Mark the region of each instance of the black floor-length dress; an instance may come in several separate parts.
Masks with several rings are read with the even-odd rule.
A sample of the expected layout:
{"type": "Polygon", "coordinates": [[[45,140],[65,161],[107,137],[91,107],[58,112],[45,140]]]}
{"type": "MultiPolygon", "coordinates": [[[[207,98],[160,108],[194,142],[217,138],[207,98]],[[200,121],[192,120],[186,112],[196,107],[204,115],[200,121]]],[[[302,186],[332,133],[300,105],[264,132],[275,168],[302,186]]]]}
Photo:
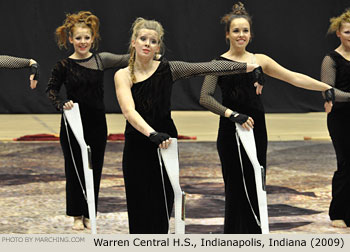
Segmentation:
{"type": "MultiPolygon", "coordinates": [[[[260,96],[256,95],[255,81],[252,73],[243,73],[245,74],[230,75],[217,77],[213,76],[207,76],[202,88],[201,95],[201,104],[214,113],[221,115],[219,125],[217,141],[217,147],[222,167],[223,178],[225,185],[225,210],[224,233],[235,233],[239,234],[250,233],[261,233],[261,230],[256,221],[254,214],[259,218],[259,212],[254,171],[251,163],[242,145],[240,145],[243,167],[243,173],[241,166],[238,152],[238,148],[235,134],[236,130],[235,124],[228,118],[224,117],[225,112],[228,107],[232,110],[252,117],[254,121],[254,134],[259,164],[266,168],[267,138],[264,109],[261,101],[260,96]],[[220,87],[222,95],[222,104],[216,101],[213,96],[217,86],[220,87]],[[243,179],[246,185],[248,196],[246,194],[243,179]]],[[[217,60],[230,60],[220,56],[217,60]]]]}
{"type": "Polygon", "coordinates": [[[335,88],[335,101],[332,110],[327,117],[327,125],[335,151],[337,160],[337,169],[334,173],[332,181],[332,198],[329,210],[329,215],[331,220],[344,220],[347,226],[350,226],[350,202],[349,200],[350,190],[350,135],[349,131],[350,127],[350,61],[346,59],[336,51],[332,51],[326,55],[322,63],[321,76],[321,80],[335,88]]]}
{"type": "MultiPolygon", "coordinates": [[[[168,233],[169,224],[168,221],[172,211],[174,199],[173,191],[164,166],[162,172],[165,176],[161,176],[160,164],[157,152],[157,147],[144,135],[139,132],[127,121],[125,133],[125,143],[123,155],[123,171],[126,191],[129,225],[129,229],[130,233],[155,233],[168,233]]],[[[171,98],[172,86],[175,81],[184,78],[195,76],[210,74],[220,75],[246,72],[246,64],[222,61],[218,62],[200,63],[191,63],[176,61],[168,61],[163,58],[160,63],[156,71],[148,78],[141,82],[134,83],[131,90],[136,110],[149,125],[157,132],[165,132],[175,139],[177,136],[177,130],[171,117],[171,98]]]]}
{"type": "MultiPolygon", "coordinates": [[[[105,115],[103,78],[105,69],[122,67],[128,65],[128,55],[118,55],[104,52],[102,53],[94,54],[90,57],[82,60],[78,60],[67,58],[58,62],[54,67],[48,85],[47,90],[49,97],[57,109],[61,110],[64,103],[69,100],[79,104],[81,116],[85,142],[91,149],[91,155],[93,171],[95,196],[95,205],[97,211],[98,201],[98,197],[105,150],[107,138],[107,127],[105,115]],[[63,98],[59,93],[63,84],[66,90],[66,98],[63,98]]],[[[65,161],[66,189],[66,213],[70,216],[82,216],[89,217],[87,204],[75,169],[67,136],[66,127],[62,116],[61,120],[60,137],[60,141],[65,161]]],[[[85,185],[80,147],[68,124],[69,137],[81,184],[85,191],[85,185]]]]}

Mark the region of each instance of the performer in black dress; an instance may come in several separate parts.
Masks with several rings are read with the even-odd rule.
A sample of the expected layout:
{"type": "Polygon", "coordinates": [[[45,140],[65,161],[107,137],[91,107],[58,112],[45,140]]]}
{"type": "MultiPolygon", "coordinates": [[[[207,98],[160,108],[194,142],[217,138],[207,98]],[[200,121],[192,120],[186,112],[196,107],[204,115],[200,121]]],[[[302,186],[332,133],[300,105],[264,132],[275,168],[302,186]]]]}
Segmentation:
{"type": "Polygon", "coordinates": [[[350,136],[349,132],[350,126],[350,9],[347,9],[343,14],[330,20],[331,24],[329,29],[329,33],[335,32],[339,38],[341,43],[335,50],[328,53],[323,60],[321,70],[321,80],[334,87],[335,93],[335,102],[333,107],[326,103],[325,106],[328,113],[327,120],[328,129],[332,140],[336,155],[337,161],[337,169],[334,174],[332,182],[332,199],[329,210],[329,215],[333,226],[338,227],[350,227],[350,204],[348,199],[350,192],[350,157],[349,153],[350,147],[350,136]]]}
{"type": "MultiPolygon", "coordinates": [[[[96,44],[100,38],[99,33],[99,19],[90,12],[82,11],[81,12],[67,15],[64,24],[56,29],[57,42],[60,47],[67,47],[67,39],[74,46],[74,53],[67,58],[59,61],[53,68],[51,77],[48,84],[47,90],[49,97],[58,110],[73,108],[73,102],[78,103],[80,109],[85,141],[91,147],[96,207],[97,209],[97,203],[107,137],[107,128],[105,114],[103,82],[104,70],[111,68],[127,66],[129,57],[128,55],[117,55],[105,52],[97,53],[90,52],[90,49],[97,46],[96,44]],[[62,98],[59,94],[60,89],[63,84],[66,89],[66,98],[62,98]]],[[[65,160],[67,215],[74,216],[74,222],[73,229],[78,230],[84,229],[84,226],[90,228],[89,218],[87,204],[84,198],[81,186],[76,173],[71,155],[64,122],[63,117],[61,123],[60,140],[65,160]]],[[[83,186],[85,185],[83,171],[80,147],[69,127],[69,135],[75,160],[81,181],[83,186]]]]}
{"type": "Polygon", "coordinates": [[[9,68],[14,69],[25,68],[29,68],[31,69],[30,80],[30,86],[32,89],[36,88],[37,83],[39,78],[39,65],[35,60],[31,59],[22,58],[5,55],[0,55],[0,68],[9,68]]]}
{"type": "Polygon", "coordinates": [[[165,169],[161,172],[165,175],[162,177],[156,148],[166,148],[171,144],[170,137],[177,138],[177,130],[171,117],[170,102],[172,87],[173,83],[179,79],[208,74],[214,74],[221,75],[226,74],[241,73],[253,70],[258,65],[226,61],[205,63],[191,63],[176,61],[168,61],[164,58],[159,61],[154,60],[155,56],[162,48],[163,28],[157,21],[138,18],[133,25],[130,46],[130,59],[129,66],[116,72],[115,76],[116,94],[123,113],[127,121],[125,132],[125,143],[123,155],[123,171],[125,183],[130,233],[168,233],[169,218],[173,205],[174,195],[165,169]]]}
{"type": "MultiPolygon", "coordinates": [[[[259,217],[259,213],[255,181],[254,171],[250,161],[242,146],[241,150],[244,173],[242,172],[235,135],[235,122],[239,123],[246,129],[254,128],[254,135],[259,163],[266,169],[267,137],[264,110],[260,97],[262,86],[254,83],[253,75],[250,73],[227,76],[206,76],[201,91],[200,104],[220,116],[220,120],[217,141],[217,147],[221,163],[225,187],[225,210],[224,233],[262,233],[256,221],[259,217]],[[218,103],[213,96],[217,85],[222,89],[222,104],[218,103]]],[[[233,5],[232,11],[221,19],[226,28],[226,38],[230,43],[229,50],[216,59],[231,62],[237,62],[258,63],[262,68],[264,73],[293,85],[307,89],[323,91],[332,87],[302,74],[290,71],[284,68],[268,56],[261,54],[255,54],[248,52],[246,48],[250,41],[252,22],[242,3],[233,5]]]]}

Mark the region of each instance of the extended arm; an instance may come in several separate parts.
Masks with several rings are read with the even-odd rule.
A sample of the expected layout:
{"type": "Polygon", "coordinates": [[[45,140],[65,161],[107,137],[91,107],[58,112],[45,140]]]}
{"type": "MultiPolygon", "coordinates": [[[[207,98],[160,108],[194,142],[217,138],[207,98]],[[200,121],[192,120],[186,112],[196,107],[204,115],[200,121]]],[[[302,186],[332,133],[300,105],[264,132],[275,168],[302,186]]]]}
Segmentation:
{"type": "MultiPolygon", "coordinates": [[[[334,61],[330,56],[326,56],[323,60],[321,67],[321,80],[326,83],[332,86],[333,87],[335,86],[336,76],[336,66],[334,61]]],[[[337,102],[349,102],[350,100],[350,93],[348,92],[342,91],[338,89],[334,88],[334,94],[336,103],[337,102]]]]}
{"type": "Polygon", "coordinates": [[[39,78],[39,65],[35,60],[31,59],[22,58],[4,55],[0,55],[0,68],[9,68],[13,69],[26,68],[30,67],[31,69],[30,82],[30,86],[33,90],[36,86],[39,78]]]}
{"type": "Polygon", "coordinates": [[[257,54],[257,63],[262,66],[264,73],[270,76],[281,80],[291,84],[298,87],[310,90],[320,91],[324,91],[329,89],[333,87],[326,84],[308,76],[307,75],[291,71],[285,68],[280,65],[275,61],[269,57],[261,54],[257,54]]]}
{"type": "Polygon", "coordinates": [[[186,78],[197,76],[214,75],[218,76],[225,75],[250,72],[254,70],[258,65],[254,64],[250,64],[237,62],[223,61],[215,61],[199,63],[191,63],[180,61],[170,61],[169,63],[172,74],[173,80],[174,81],[181,79],[186,78]]]}
{"type": "Polygon", "coordinates": [[[119,68],[126,67],[128,64],[129,58],[129,54],[120,55],[107,52],[101,52],[103,53],[99,53],[99,55],[101,58],[102,63],[103,65],[103,69],[114,68],[119,68]]]}
{"type": "Polygon", "coordinates": [[[0,56],[0,68],[25,68],[30,66],[30,59],[14,57],[13,56],[1,55],[0,56]]]}

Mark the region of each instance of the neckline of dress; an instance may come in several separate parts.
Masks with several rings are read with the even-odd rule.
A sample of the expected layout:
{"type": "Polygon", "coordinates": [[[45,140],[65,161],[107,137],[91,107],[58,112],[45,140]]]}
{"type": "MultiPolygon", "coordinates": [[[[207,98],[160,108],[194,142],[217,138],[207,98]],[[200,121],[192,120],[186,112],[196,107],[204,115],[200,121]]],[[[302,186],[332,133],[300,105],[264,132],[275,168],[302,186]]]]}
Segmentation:
{"type": "Polygon", "coordinates": [[[93,53],[92,55],[86,58],[82,59],[76,59],[68,57],[68,59],[72,60],[76,62],[85,62],[90,60],[94,55],[93,53]]]}
{"type": "MultiPolygon", "coordinates": [[[[221,55],[219,57],[226,60],[234,62],[243,63],[247,63],[249,62],[235,60],[225,57],[221,55]]],[[[255,60],[251,60],[251,63],[256,62],[255,56],[256,55],[252,53],[251,55],[251,59],[255,58],[253,59],[255,60]]]]}
{"type": "Polygon", "coordinates": [[[136,85],[140,84],[148,80],[157,72],[160,67],[160,66],[162,63],[162,62],[161,60],[154,72],[148,77],[144,80],[137,82],[133,83],[133,86],[136,85]]]}
{"type": "Polygon", "coordinates": [[[341,54],[335,50],[333,51],[340,56],[342,57],[340,58],[342,58],[346,61],[350,63],[350,60],[347,59],[341,54]]]}

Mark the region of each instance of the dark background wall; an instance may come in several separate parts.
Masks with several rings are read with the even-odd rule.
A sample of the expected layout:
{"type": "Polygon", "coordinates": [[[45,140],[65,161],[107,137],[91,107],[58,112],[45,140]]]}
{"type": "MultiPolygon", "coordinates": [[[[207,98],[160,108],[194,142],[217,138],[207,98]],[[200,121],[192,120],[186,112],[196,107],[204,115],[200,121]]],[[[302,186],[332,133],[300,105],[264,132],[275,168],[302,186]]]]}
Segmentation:
{"type": "MultiPolygon", "coordinates": [[[[129,29],[135,18],[139,16],[160,21],[165,29],[166,58],[170,60],[199,61],[209,61],[226,51],[228,47],[225,42],[224,29],[220,22],[220,18],[229,11],[236,1],[220,0],[151,0],[147,1],[131,0],[124,1],[114,0],[30,0],[24,1],[16,0],[8,1],[0,0],[0,21],[1,27],[0,54],[10,55],[36,59],[41,65],[41,78],[37,89],[33,91],[29,89],[28,70],[12,70],[0,69],[0,113],[54,113],[55,111],[45,95],[45,90],[52,66],[60,59],[70,55],[73,50],[61,51],[56,46],[53,33],[56,27],[62,24],[65,14],[82,10],[90,10],[100,18],[102,39],[99,50],[117,53],[126,53],[130,34],[129,29]]],[[[341,14],[345,8],[350,7],[349,0],[248,0],[242,1],[253,18],[253,30],[255,37],[247,49],[252,52],[267,54],[283,66],[291,70],[304,73],[319,79],[321,62],[326,52],[338,46],[339,42],[335,35],[326,36],[330,17],[341,14]]],[[[305,112],[322,110],[322,99],[320,93],[300,89],[268,77],[262,96],[267,112],[305,112]]],[[[192,79],[178,82],[174,85],[173,96],[173,110],[203,110],[198,102],[203,77],[197,77],[192,79]]],[[[107,70],[105,76],[105,101],[107,112],[120,112],[115,95],[113,77],[115,70],[107,70]]]]}

